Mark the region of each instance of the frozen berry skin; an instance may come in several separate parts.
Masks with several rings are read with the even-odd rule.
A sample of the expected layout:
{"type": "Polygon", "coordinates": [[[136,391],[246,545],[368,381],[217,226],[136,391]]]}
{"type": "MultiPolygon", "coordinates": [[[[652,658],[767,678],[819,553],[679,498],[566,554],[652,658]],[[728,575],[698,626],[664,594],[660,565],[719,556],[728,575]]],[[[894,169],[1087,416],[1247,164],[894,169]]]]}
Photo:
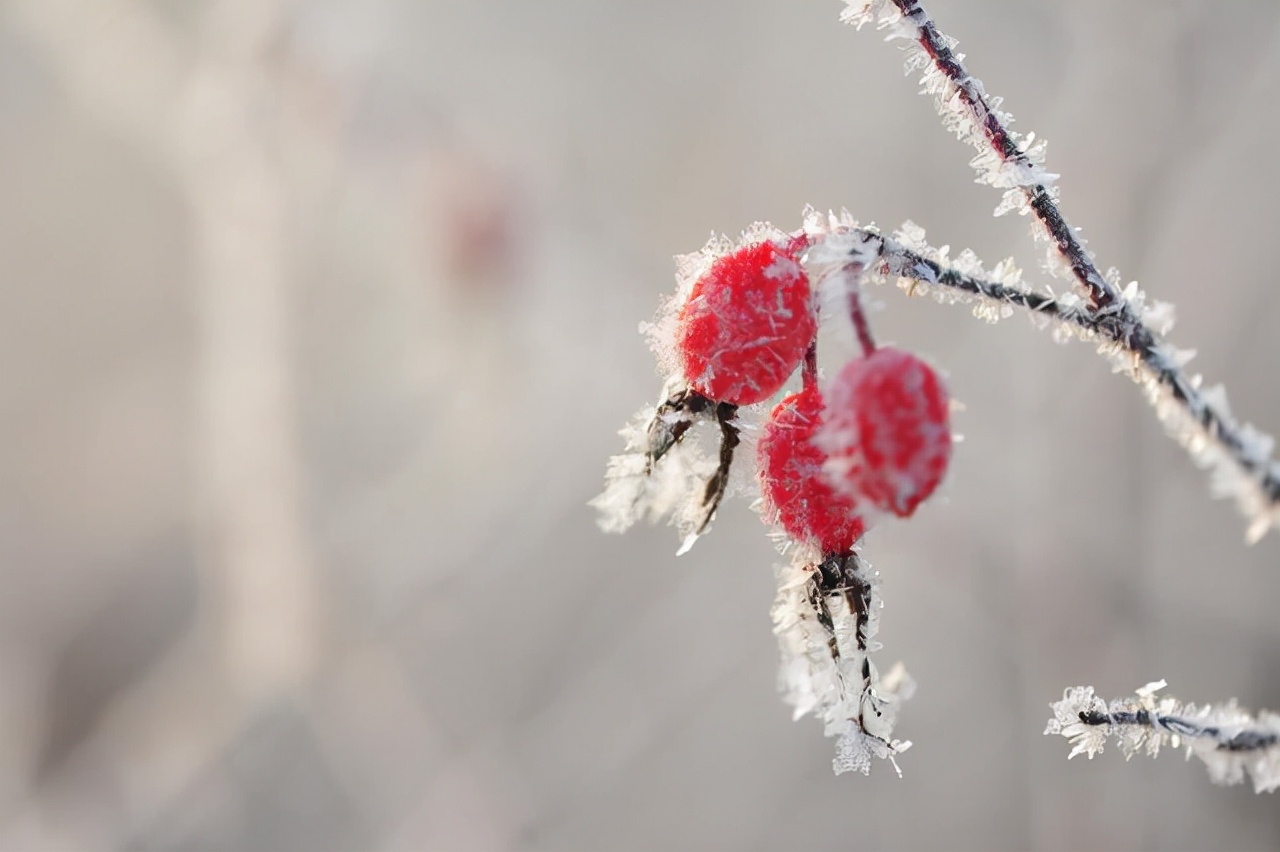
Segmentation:
{"type": "Polygon", "coordinates": [[[935,370],[915,355],[892,347],[882,347],[846,365],[827,390],[826,420],[816,441],[830,456],[825,468],[838,490],[858,501],[902,517],[912,516],[918,505],[933,493],[945,474],[951,454],[948,390],[935,370]]]}
{"type": "Polygon", "coordinates": [[[807,275],[795,256],[770,241],[747,245],[715,260],[704,274],[698,278],[677,317],[676,344],[684,377],[695,390],[711,399],[743,406],[761,402],[777,392],[796,368],[817,331],[807,275]]]}
{"type": "Polygon", "coordinates": [[[852,496],[834,490],[823,469],[828,456],[812,440],[822,421],[823,399],[817,388],[807,388],[783,399],[773,410],[762,428],[757,448],[758,473],[765,504],[764,520],[778,524],[795,540],[817,544],[827,554],[846,553],[863,534],[865,527],[852,496]]]}

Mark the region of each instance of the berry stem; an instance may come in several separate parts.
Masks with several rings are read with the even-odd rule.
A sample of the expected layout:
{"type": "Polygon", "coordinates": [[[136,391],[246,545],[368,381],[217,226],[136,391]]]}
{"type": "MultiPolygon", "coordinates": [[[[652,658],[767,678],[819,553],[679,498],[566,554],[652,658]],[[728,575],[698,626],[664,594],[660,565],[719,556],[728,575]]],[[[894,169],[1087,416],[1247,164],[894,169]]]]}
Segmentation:
{"type": "Polygon", "coordinates": [[[817,353],[816,340],[808,349],[805,353],[802,370],[802,386],[804,390],[809,391],[817,390],[818,376],[817,353]]]}
{"type": "Polygon", "coordinates": [[[864,355],[869,355],[876,350],[876,346],[861,301],[861,290],[860,285],[855,285],[851,290],[849,296],[850,315],[857,338],[864,355]]]}

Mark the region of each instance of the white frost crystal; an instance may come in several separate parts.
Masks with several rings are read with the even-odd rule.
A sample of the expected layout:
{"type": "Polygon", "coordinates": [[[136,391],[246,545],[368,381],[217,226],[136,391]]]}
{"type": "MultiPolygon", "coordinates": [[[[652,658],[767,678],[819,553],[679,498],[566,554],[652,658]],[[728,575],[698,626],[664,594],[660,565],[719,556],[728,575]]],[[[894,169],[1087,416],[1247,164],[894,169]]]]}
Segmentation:
{"type": "Polygon", "coordinates": [[[847,0],[846,8],[841,12],[840,21],[860,29],[864,24],[876,22],[883,13],[888,0],[847,0]]]}

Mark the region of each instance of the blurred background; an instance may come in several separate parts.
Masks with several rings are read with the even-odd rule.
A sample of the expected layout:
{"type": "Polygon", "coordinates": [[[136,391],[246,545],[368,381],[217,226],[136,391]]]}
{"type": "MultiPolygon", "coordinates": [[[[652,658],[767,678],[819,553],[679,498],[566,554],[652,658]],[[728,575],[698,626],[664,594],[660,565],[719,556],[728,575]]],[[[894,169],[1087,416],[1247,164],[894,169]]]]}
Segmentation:
{"type": "MultiPolygon", "coordinates": [[[[1041,736],[1050,703],[1077,682],[1114,697],[1162,676],[1180,698],[1280,708],[1280,535],[1246,548],[1243,522],[1165,436],[1135,389],[1083,345],[1058,346],[1020,317],[991,327],[956,309],[879,292],[878,335],[927,354],[949,372],[964,436],[943,494],[910,521],[874,530],[865,551],[884,579],[881,665],[904,659],[920,686],[900,719],[904,776],[832,777],[832,744],[811,719],[793,724],[775,689],[772,546],[743,500],[725,506],[711,535],[681,559],[670,528],[602,536],[588,507],[623,423],[661,388],[637,326],[672,288],[672,257],[762,218],[792,230],[806,202],[892,227],[911,217],[939,244],[1021,259],[1035,280],[1040,257],[1021,220],[991,218],[999,194],[973,184],[968,151],[943,131],[893,45],[837,25],[838,2],[502,2],[498,0],[3,0],[0,17],[0,849],[304,850],[1107,849],[1280,849],[1278,800],[1210,785],[1202,768],[1178,759],[1066,761],[1067,743],[1041,736]]],[[[1280,6],[1272,2],[931,2],[928,6],[1025,130],[1047,137],[1065,208],[1100,258],[1180,309],[1174,342],[1201,350],[1195,366],[1229,387],[1239,416],[1280,431],[1280,297],[1274,261],[1280,176],[1280,6]]]]}

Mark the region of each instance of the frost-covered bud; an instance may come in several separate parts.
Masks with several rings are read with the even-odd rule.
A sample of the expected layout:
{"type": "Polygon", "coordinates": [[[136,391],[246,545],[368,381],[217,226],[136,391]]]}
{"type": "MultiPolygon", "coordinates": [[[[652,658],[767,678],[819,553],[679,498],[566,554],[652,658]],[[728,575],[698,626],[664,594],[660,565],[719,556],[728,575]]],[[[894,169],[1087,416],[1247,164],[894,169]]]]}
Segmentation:
{"type": "Polygon", "coordinates": [[[805,543],[814,543],[826,554],[846,553],[862,535],[865,527],[852,496],[835,492],[823,471],[826,454],[811,440],[822,421],[823,398],[817,389],[810,387],[784,398],[773,410],[762,428],[757,448],[760,486],[764,500],[766,521],[779,524],[792,538],[805,543]]]}
{"type": "Polygon", "coordinates": [[[714,261],[696,281],[677,317],[676,346],[683,375],[694,389],[712,400],[740,405],[759,403],[776,393],[795,370],[817,331],[808,278],[797,258],[770,240],[746,245],[714,261]]]}
{"type": "Polygon", "coordinates": [[[829,457],[824,468],[839,492],[855,500],[903,517],[913,514],[917,506],[933,492],[947,471],[952,441],[949,422],[949,396],[937,372],[914,354],[884,346],[847,364],[828,389],[825,422],[815,441],[829,457]]]}

